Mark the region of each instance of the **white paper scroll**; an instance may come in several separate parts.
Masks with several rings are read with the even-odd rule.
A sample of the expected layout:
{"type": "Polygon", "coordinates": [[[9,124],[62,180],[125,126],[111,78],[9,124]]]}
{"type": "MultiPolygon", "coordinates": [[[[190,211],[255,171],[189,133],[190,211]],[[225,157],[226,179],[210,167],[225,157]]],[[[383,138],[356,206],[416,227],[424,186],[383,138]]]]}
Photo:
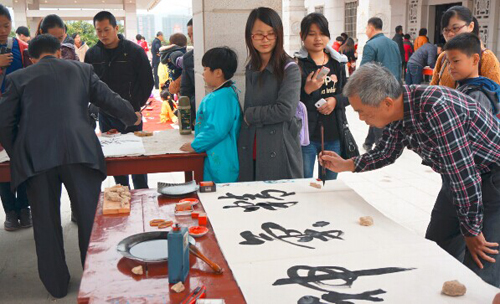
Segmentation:
{"type": "Polygon", "coordinates": [[[310,180],[296,180],[287,182],[269,183],[265,182],[217,185],[217,192],[199,194],[222,250],[248,303],[341,303],[339,299],[354,303],[373,303],[377,299],[381,299],[386,303],[490,303],[499,290],[483,282],[479,277],[432,242],[418,236],[387,218],[340,181],[327,181],[327,188],[317,189],[309,186],[310,180]],[[465,297],[451,298],[440,294],[443,282],[456,279],[466,285],[467,293],[465,297]],[[370,227],[360,226],[357,222],[361,216],[372,216],[375,224],[370,227]],[[324,284],[347,284],[338,278],[349,278],[347,286],[329,286],[324,284]],[[284,192],[268,192],[264,190],[276,190],[284,192]],[[307,302],[315,299],[321,302],[307,302]]]}
{"type": "Polygon", "coordinates": [[[145,151],[143,143],[141,137],[135,136],[132,132],[127,134],[121,134],[108,137],[102,136],[99,137],[103,152],[105,157],[134,156],[144,155],[145,151]]]}

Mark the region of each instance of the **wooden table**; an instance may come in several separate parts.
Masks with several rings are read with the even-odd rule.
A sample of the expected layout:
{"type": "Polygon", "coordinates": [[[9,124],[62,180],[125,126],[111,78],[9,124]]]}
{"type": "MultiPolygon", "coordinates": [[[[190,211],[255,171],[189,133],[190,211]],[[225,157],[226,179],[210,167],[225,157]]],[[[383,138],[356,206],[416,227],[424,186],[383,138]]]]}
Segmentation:
{"type": "MultiPolygon", "coordinates": [[[[224,257],[221,252],[210,224],[208,224],[209,234],[197,239],[197,246],[206,256],[224,269],[224,273],[220,275],[214,274],[208,265],[191,255],[190,262],[191,267],[189,275],[185,283],[186,291],[176,294],[169,289],[167,262],[146,264],[147,274],[136,276],[131,273],[131,269],[142,264],[123,257],[116,250],[117,244],[124,238],[134,234],[149,231],[158,231],[156,227],[149,227],[149,220],[156,218],[173,219],[174,204],[179,199],[171,199],[160,196],[152,189],[132,191],[131,215],[127,216],[102,216],[102,196],[97,208],[92,234],[78,296],[78,303],[179,303],[195,288],[203,285],[207,286],[207,298],[223,298],[229,304],[245,303],[243,296],[224,257]]],[[[181,216],[174,219],[182,226],[196,225],[198,223],[187,216],[181,216]]],[[[201,203],[194,208],[198,210],[203,210],[201,203]]]]}
{"type": "MultiPolygon", "coordinates": [[[[175,154],[168,154],[148,156],[124,157],[106,158],[107,172],[108,176],[124,175],[131,174],[141,174],[167,172],[185,172],[185,177],[186,181],[192,181],[194,172],[194,180],[198,182],[203,181],[203,168],[205,153],[177,153],[175,154]]],[[[0,182],[6,182],[10,181],[10,162],[0,163],[0,182]]]]}

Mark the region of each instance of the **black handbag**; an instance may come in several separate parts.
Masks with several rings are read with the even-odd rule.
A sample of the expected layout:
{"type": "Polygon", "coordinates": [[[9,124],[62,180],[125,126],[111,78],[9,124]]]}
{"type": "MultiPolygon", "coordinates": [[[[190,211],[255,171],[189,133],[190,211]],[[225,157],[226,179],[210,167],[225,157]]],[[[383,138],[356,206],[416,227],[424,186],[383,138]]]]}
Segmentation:
{"type": "Polygon", "coordinates": [[[336,111],[336,119],[338,126],[338,128],[340,135],[341,157],[345,159],[349,159],[360,155],[358,147],[354,138],[349,128],[345,111],[345,107],[339,107],[336,111]]]}

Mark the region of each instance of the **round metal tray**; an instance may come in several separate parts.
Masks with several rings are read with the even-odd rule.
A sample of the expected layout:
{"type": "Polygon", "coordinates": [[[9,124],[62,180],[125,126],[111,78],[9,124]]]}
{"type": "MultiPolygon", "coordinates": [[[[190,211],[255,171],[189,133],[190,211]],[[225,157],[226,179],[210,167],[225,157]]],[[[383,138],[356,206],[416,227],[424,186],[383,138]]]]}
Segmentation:
{"type": "MultiPolygon", "coordinates": [[[[154,231],[152,232],[146,232],[132,235],[123,239],[117,246],[117,251],[127,258],[138,261],[152,263],[168,261],[168,239],[167,241],[168,231],[154,231]]],[[[189,240],[189,244],[195,245],[195,240],[190,235],[189,240]]]]}

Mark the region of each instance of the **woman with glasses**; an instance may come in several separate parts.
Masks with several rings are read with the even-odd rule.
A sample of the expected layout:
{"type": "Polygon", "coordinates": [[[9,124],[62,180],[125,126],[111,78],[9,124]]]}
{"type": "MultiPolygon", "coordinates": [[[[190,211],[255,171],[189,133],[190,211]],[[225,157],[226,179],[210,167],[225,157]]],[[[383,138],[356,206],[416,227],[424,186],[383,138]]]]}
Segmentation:
{"type": "MultiPolygon", "coordinates": [[[[441,24],[443,29],[443,35],[446,41],[448,41],[454,37],[462,33],[473,33],[479,36],[479,32],[478,21],[473,16],[471,12],[468,8],[461,6],[454,6],[447,10],[444,14],[441,20],[441,24]]],[[[490,50],[483,47],[483,51],[481,55],[480,68],[480,75],[490,79],[500,84],[500,65],[494,53],[490,50]]],[[[456,88],[457,84],[452,78],[449,71],[445,52],[442,52],[438,57],[430,85],[439,85],[452,88],[456,88]]]]}
{"type": "MultiPolygon", "coordinates": [[[[340,133],[343,124],[338,120],[343,120],[342,112],[348,103],[347,98],[342,95],[342,90],[346,82],[346,71],[345,66],[349,59],[345,56],[340,54],[328,45],[330,34],[327,20],[321,13],[311,13],[302,19],[300,35],[303,45],[300,51],[295,54],[301,69],[302,81],[300,100],[304,103],[307,109],[308,125],[310,144],[302,147],[302,154],[304,165],[304,178],[312,178],[316,159],[322,148],[322,137],[321,126],[323,126],[324,134],[324,149],[341,154],[340,133]],[[322,99],[327,102],[317,108],[316,103],[322,99]],[[325,68],[329,70],[327,74],[320,74],[321,70],[325,68]]],[[[337,178],[337,173],[326,169],[325,180],[332,180],[337,178]]],[[[318,176],[322,177],[322,168],[318,165],[318,176]]],[[[352,54],[354,54],[354,44],[352,43],[352,54]]],[[[348,44],[344,44],[340,49],[344,48],[348,44]]]]}
{"type": "Polygon", "coordinates": [[[295,117],[296,112],[300,97],[301,77],[299,69],[297,65],[284,50],[283,27],[280,17],[273,9],[262,7],[252,10],[247,21],[245,32],[245,40],[249,56],[246,68],[246,89],[243,110],[244,121],[241,127],[238,146],[240,169],[239,181],[254,181],[303,178],[303,170],[300,140],[301,121],[295,117]]]}

